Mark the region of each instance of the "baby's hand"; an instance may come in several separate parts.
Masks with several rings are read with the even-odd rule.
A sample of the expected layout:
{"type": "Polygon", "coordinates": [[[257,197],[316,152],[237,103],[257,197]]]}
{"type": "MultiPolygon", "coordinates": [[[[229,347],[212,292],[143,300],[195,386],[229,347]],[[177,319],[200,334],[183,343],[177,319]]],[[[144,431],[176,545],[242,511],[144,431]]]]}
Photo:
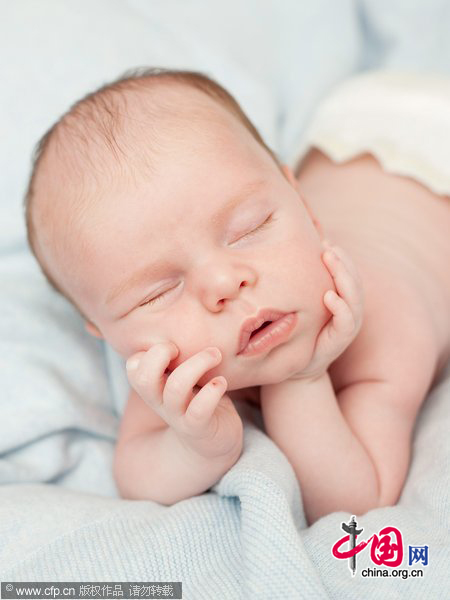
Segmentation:
{"type": "Polygon", "coordinates": [[[289,379],[316,379],[325,373],[329,366],[350,344],[355,338],[362,325],[364,300],[362,283],[353,261],[341,247],[325,242],[326,248],[322,258],[330,273],[333,278],[337,292],[328,289],[324,296],[324,302],[328,310],[332,313],[332,317],[320,332],[312,358],[306,369],[294,375],[289,379]]]}
{"type": "Polygon", "coordinates": [[[165,372],[170,362],[175,359],[179,351],[173,342],[155,344],[148,351],[136,354],[127,361],[127,373],[130,384],[147,404],[170,426],[175,430],[183,444],[200,455],[207,458],[225,457],[230,454],[241,453],[243,441],[243,424],[229,396],[225,394],[227,382],[223,376],[215,377],[200,389],[196,383],[206,372],[219,364],[222,358],[219,348],[207,348],[190,357],[178,366],[168,376],[165,372]],[[140,359],[138,365],[134,369],[130,367],[136,359],[140,359]]]}

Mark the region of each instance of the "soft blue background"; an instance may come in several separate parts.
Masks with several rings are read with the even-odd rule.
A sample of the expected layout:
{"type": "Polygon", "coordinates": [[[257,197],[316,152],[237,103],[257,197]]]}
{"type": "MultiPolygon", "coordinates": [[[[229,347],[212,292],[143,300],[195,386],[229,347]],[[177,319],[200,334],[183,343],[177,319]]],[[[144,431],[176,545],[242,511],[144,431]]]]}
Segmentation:
{"type": "Polygon", "coordinates": [[[318,598],[322,597],[357,598],[440,597],[449,563],[448,530],[448,486],[449,458],[443,449],[448,430],[448,406],[441,395],[424,413],[415,446],[417,457],[400,506],[371,513],[364,522],[368,532],[392,522],[410,534],[410,543],[435,542],[425,582],[350,580],[348,569],[330,558],[329,549],[340,534],[340,523],[348,515],[332,515],[306,530],[299,491],[288,461],[262,432],[251,426],[246,426],[246,449],[240,461],[210,493],[166,509],[151,502],[128,502],[117,499],[111,470],[114,442],[126,389],[122,363],[102,343],[88,336],[74,308],[50,290],[26,246],[21,202],[30,170],[32,149],[40,136],[77,98],[133,67],[147,65],[197,69],[215,77],[235,95],[273,149],[288,163],[292,160],[303,131],[317,103],[335,83],[363,69],[383,67],[450,73],[450,10],[448,1],[327,0],[241,1],[49,0],[0,1],[0,364],[3,386],[0,409],[0,578],[65,579],[183,579],[187,598],[219,598],[250,597],[318,598]],[[216,596],[213,585],[222,587],[216,596]]]}

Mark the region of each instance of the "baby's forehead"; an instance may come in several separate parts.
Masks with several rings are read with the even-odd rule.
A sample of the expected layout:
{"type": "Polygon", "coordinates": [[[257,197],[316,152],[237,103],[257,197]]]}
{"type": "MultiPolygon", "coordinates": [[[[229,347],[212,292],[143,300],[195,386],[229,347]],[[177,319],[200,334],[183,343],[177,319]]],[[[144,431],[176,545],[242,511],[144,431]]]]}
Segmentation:
{"type": "Polygon", "coordinates": [[[114,95],[95,94],[76,105],[61,120],[53,130],[36,174],[35,189],[44,188],[43,197],[52,197],[52,203],[56,208],[59,198],[62,209],[72,207],[73,202],[61,200],[76,196],[79,201],[90,196],[94,190],[128,179],[132,180],[137,174],[152,172],[152,167],[159,156],[169,153],[172,146],[180,141],[186,129],[197,131],[199,144],[202,137],[211,133],[214,127],[233,117],[218,103],[204,93],[187,85],[159,85],[153,89],[126,90],[114,95]]]}
{"type": "Polygon", "coordinates": [[[169,153],[173,146],[181,143],[184,133],[195,130],[198,145],[205,137],[217,134],[222,127],[229,128],[231,124],[241,126],[225,107],[204,93],[185,84],[157,86],[153,89],[126,90],[105,100],[101,92],[77,106],[64,117],[55,131],[48,149],[47,163],[51,165],[52,178],[64,177],[73,184],[102,184],[106,181],[128,174],[130,169],[136,172],[146,171],[158,157],[169,153]]]}
{"type": "Polygon", "coordinates": [[[183,138],[194,137],[197,149],[214,137],[233,136],[233,130],[243,128],[234,115],[218,102],[201,91],[186,85],[159,85],[152,89],[126,90],[114,95],[103,97],[100,92],[75,106],[60,122],[54,131],[36,178],[37,202],[46,214],[57,216],[58,220],[80,225],[89,208],[101,195],[117,186],[123,187],[130,186],[143,177],[153,177],[164,161],[174,155],[174,149],[188,157],[192,154],[192,149],[183,144],[183,138]]]}

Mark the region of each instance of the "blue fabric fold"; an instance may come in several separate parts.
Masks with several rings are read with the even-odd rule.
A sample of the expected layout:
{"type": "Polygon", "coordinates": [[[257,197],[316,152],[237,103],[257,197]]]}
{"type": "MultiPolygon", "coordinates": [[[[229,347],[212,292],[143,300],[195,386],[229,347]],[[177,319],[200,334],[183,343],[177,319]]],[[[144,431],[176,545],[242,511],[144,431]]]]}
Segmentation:
{"type": "MultiPolygon", "coordinates": [[[[33,146],[46,129],[79,97],[133,67],[147,65],[194,69],[213,76],[234,94],[271,147],[289,163],[316,104],[334,84],[365,68],[388,66],[428,69],[450,74],[449,15],[445,2],[361,2],[321,0],[315,2],[229,1],[149,2],[142,0],[79,0],[75,3],[25,0],[4,5],[0,22],[2,87],[0,119],[0,367],[3,381],[0,397],[0,580],[45,581],[183,581],[183,598],[399,598],[437,598],[448,585],[450,482],[449,404],[450,370],[430,395],[416,425],[411,470],[398,506],[372,511],[359,520],[368,533],[391,524],[401,529],[406,543],[430,545],[430,562],[423,579],[375,579],[351,578],[347,565],[331,556],[331,547],[341,536],[340,524],[351,516],[340,513],[328,515],[307,529],[298,484],[288,460],[260,428],[257,417],[245,421],[245,448],[237,464],[207,493],[166,508],[150,501],[127,501],[119,498],[112,474],[114,446],[128,388],[122,359],[103,343],[89,336],[77,311],[51,290],[26,246],[22,204],[33,146]],[[418,31],[426,21],[435,38],[420,38],[418,31]]],[[[358,555],[358,569],[371,565],[367,554],[358,555]]]]}

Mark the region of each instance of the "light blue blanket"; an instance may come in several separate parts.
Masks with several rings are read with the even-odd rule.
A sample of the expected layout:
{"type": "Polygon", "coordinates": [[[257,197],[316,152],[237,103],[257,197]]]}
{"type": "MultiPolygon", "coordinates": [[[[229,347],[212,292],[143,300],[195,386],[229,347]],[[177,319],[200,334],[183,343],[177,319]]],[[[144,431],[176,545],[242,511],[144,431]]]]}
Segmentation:
{"type": "Polygon", "coordinates": [[[308,3],[267,1],[159,2],[106,0],[20,1],[3,5],[0,24],[2,88],[0,100],[0,363],[3,384],[0,405],[0,581],[183,581],[183,599],[281,598],[442,598],[449,587],[450,541],[450,365],[425,402],[415,430],[411,468],[398,506],[371,511],[357,520],[364,540],[388,525],[401,530],[405,554],[402,567],[408,566],[408,545],[429,547],[428,565],[416,564],[407,569],[423,568],[424,578],[363,578],[362,570],[375,567],[368,548],[357,556],[357,576],[352,578],[346,561],[333,558],[331,548],[344,534],[340,524],[352,515],[335,513],[306,528],[299,486],[288,460],[261,430],[257,412],[249,409],[245,414],[245,447],[239,462],[207,493],[166,508],[152,502],[125,501],[118,497],[111,470],[115,439],[127,392],[123,363],[110,349],[88,335],[73,308],[50,290],[26,246],[21,201],[29,171],[31,149],[38,138],[76,98],[134,66],[149,65],[197,69],[211,74],[234,93],[270,145],[289,163],[314,107],[335,83],[366,67],[406,66],[450,73],[450,15],[445,2],[359,2],[323,0],[308,3]],[[425,19],[429,38],[422,32],[425,19]]]}

